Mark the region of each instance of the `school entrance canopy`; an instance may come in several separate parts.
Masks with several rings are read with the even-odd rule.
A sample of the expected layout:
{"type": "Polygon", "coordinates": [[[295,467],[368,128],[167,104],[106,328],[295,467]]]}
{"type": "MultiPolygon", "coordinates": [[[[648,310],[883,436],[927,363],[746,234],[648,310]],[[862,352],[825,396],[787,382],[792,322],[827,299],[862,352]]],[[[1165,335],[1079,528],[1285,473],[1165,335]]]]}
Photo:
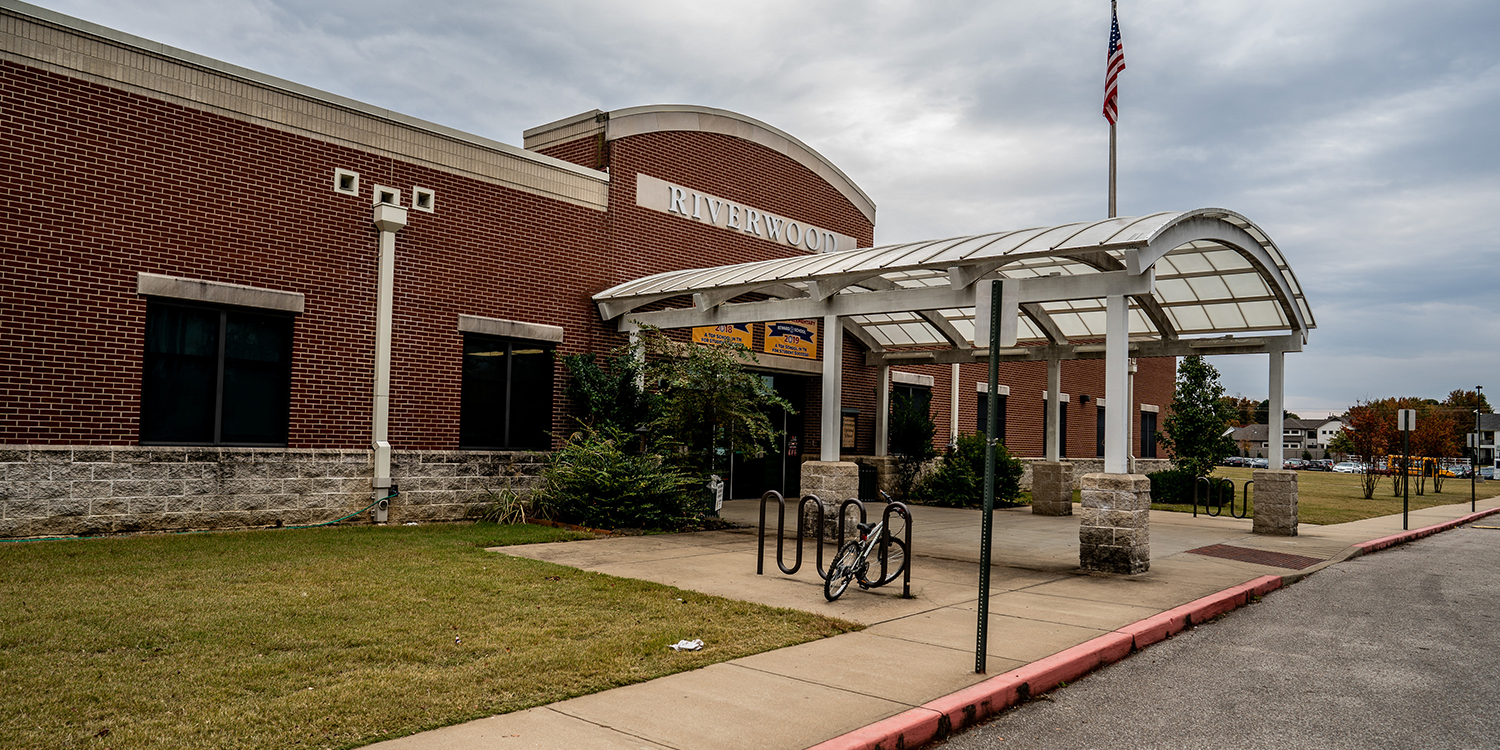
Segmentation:
{"type": "MultiPolygon", "coordinates": [[[[1107,402],[1128,403],[1129,357],[1237,354],[1270,354],[1271,456],[1280,456],[1284,353],[1300,351],[1315,323],[1296,278],[1274,241],[1248,218],[1223,208],[1204,208],[885,246],[657,274],[627,282],[593,296],[603,318],[632,333],[644,324],[666,329],[806,318],[824,319],[823,404],[839,404],[841,336],[846,333],[863,342],[885,385],[891,364],[1032,360],[1049,361],[1049,403],[1055,404],[1060,360],[1105,358],[1107,402]],[[988,307],[993,279],[1001,279],[1002,347],[991,353],[974,311],[988,307]],[[659,302],[668,309],[637,310],[659,302]]],[[[1126,474],[1130,423],[1126,409],[1106,409],[1105,473],[1126,474]]],[[[822,410],[822,461],[838,461],[838,409],[822,410]]],[[[883,450],[887,405],[880,404],[876,444],[883,450]]],[[[1056,460],[1056,440],[1048,431],[1047,459],[1056,460]]]]}

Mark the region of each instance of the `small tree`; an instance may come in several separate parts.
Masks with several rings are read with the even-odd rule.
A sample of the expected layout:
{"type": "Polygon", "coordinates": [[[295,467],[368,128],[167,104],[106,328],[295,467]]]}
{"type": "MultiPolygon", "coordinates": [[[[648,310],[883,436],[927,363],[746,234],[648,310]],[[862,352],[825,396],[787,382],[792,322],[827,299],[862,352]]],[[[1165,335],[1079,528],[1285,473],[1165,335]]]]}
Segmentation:
{"type": "Polygon", "coordinates": [[[1235,445],[1227,434],[1231,415],[1228,406],[1222,399],[1224,391],[1217,370],[1200,356],[1184,357],[1179,367],[1177,381],[1170,413],[1163,422],[1162,443],[1173,452],[1177,466],[1196,477],[1209,475],[1222,459],[1235,451],[1235,445]]]}
{"type": "Polygon", "coordinates": [[[689,468],[701,477],[719,470],[719,458],[736,448],[743,451],[775,450],[774,440],[779,435],[767,413],[777,408],[792,412],[791,405],[777,394],[759,375],[746,371],[743,365],[756,362],[754,354],[744,347],[712,346],[678,343],[655,328],[644,328],[640,337],[648,358],[644,372],[646,384],[656,392],[659,406],[652,428],[686,447],[689,468]]]}
{"type": "Polygon", "coordinates": [[[1376,468],[1376,458],[1388,454],[1389,436],[1385,425],[1386,419],[1394,420],[1394,413],[1387,415],[1388,409],[1379,402],[1359,402],[1343,416],[1344,428],[1330,445],[1337,445],[1337,450],[1357,457],[1365,466],[1362,476],[1362,488],[1365,499],[1371,499],[1380,475],[1376,468]]]}
{"type": "Polygon", "coordinates": [[[584,424],[599,429],[616,429],[631,433],[652,420],[656,407],[654,395],[642,388],[642,376],[644,365],[631,347],[624,347],[603,360],[602,365],[595,353],[565,356],[561,359],[572,377],[566,392],[578,408],[580,421],[584,424]]]}

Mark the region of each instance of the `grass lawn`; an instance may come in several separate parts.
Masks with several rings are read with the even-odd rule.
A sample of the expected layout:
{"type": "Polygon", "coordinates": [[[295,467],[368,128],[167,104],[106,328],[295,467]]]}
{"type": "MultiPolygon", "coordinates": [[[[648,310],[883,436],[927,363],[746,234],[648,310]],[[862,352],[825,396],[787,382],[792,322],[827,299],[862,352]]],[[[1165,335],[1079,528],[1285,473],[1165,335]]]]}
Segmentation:
{"type": "Polygon", "coordinates": [[[851,623],[486,552],[483,547],[575,538],[574,532],[533,526],[442,524],[413,527],[352,527],[0,544],[0,702],[0,748],[235,748],[348,747],[576,696],[857,629],[851,623]],[[704,651],[676,653],[666,646],[684,639],[703,638],[704,651]]]}
{"type": "MultiPolygon", "coordinates": [[[[1404,503],[1401,497],[1392,495],[1392,484],[1388,478],[1381,478],[1371,499],[1364,499],[1360,475],[1325,472],[1299,471],[1298,476],[1298,522],[1322,525],[1335,524],[1400,513],[1404,503]]],[[[1416,478],[1412,477],[1410,510],[1467,502],[1471,493],[1468,480],[1448,479],[1442,493],[1434,493],[1429,479],[1425,496],[1416,495],[1416,478]]],[[[1253,469],[1232,467],[1218,467],[1212,476],[1229,478],[1236,483],[1236,508],[1243,495],[1244,482],[1251,479],[1253,469]]],[[[1152,509],[1187,512],[1193,511],[1190,504],[1153,504],[1152,509]]],[[[1488,497],[1496,494],[1481,485],[1479,497],[1488,497]]],[[[1254,508],[1252,487],[1250,508],[1254,508]]]]}

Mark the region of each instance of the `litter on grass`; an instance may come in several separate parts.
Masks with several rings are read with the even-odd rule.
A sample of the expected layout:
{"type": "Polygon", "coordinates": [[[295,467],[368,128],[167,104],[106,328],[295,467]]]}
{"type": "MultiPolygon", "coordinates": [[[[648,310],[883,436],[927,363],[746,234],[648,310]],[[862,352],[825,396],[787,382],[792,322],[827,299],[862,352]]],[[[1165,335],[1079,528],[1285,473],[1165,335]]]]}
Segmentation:
{"type": "Polygon", "coordinates": [[[676,651],[697,651],[702,650],[704,646],[704,642],[698,638],[693,640],[682,640],[675,644],[667,646],[676,651]]]}

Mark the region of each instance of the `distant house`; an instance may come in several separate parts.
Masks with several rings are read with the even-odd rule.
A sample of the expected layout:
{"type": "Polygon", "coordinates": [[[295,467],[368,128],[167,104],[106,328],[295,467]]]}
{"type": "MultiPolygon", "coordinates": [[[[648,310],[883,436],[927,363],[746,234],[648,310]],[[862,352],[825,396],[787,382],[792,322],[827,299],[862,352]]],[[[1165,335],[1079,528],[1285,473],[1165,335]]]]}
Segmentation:
{"type": "MultiPolygon", "coordinates": [[[[1343,427],[1342,421],[1335,419],[1285,419],[1283,423],[1283,459],[1300,458],[1305,450],[1315,458],[1323,458],[1327,444],[1343,427]]],[[[1267,454],[1270,448],[1269,424],[1256,424],[1237,428],[1230,436],[1239,448],[1252,456],[1259,455],[1269,458],[1267,454]]]]}
{"type": "Polygon", "coordinates": [[[1488,466],[1500,469],[1500,459],[1495,450],[1497,432],[1500,432],[1500,414],[1481,414],[1479,421],[1480,446],[1477,464],[1482,467],[1488,466]]]}

